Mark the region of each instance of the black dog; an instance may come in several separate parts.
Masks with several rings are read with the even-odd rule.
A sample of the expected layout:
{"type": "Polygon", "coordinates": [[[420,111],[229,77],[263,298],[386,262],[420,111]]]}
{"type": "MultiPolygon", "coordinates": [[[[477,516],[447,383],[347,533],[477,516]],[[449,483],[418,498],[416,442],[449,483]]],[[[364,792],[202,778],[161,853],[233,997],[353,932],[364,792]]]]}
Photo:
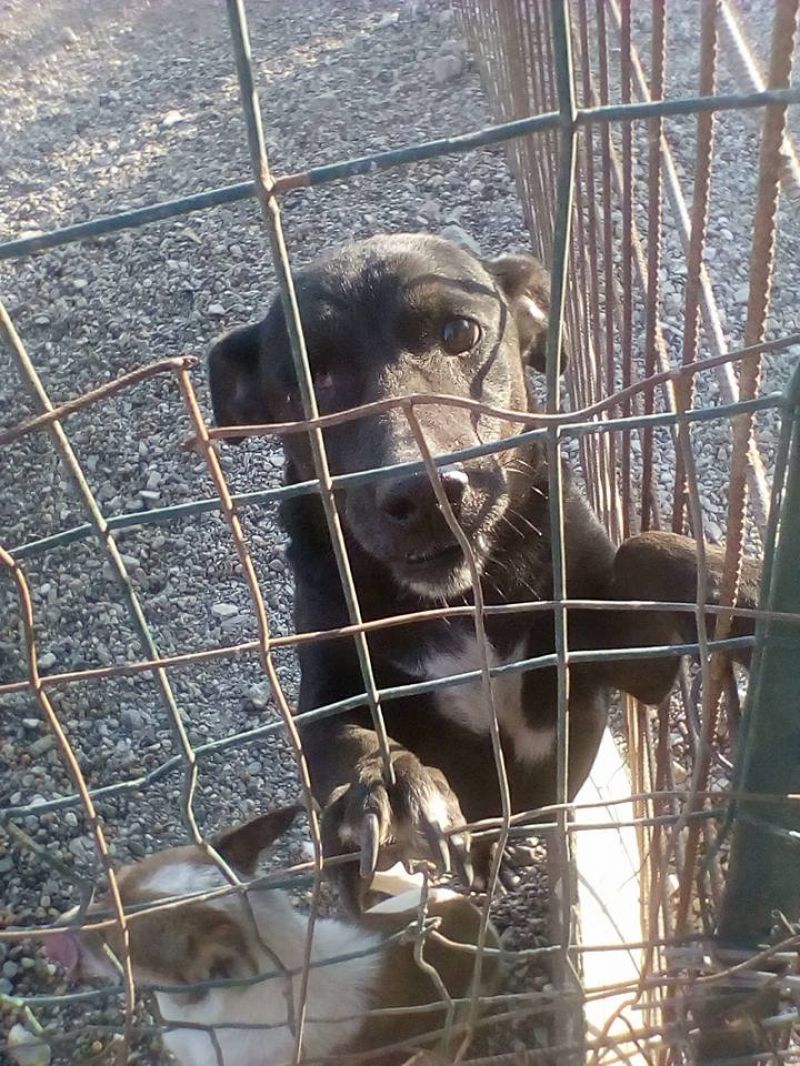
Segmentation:
{"type": "MultiPolygon", "coordinates": [[[[413,393],[449,394],[515,410],[536,411],[525,369],[543,369],[548,316],[548,280],[542,264],[528,256],[508,255],[487,262],[443,239],[425,235],[394,235],[353,244],[297,275],[297,292],[320,411],[326,413],[413,393]]],[[[302,730],[315,791],[324,812],[325,845],[329,853],[362,849],[365,878],[376,863],[430,852],[470,877],[470,858],[486,872],[487,850],[470,850],[466,834],[442,836],[442,830],[500,813],[486,704],[476,683],[383,703],[396,781],[387,789],[375,732],[366,708],[319,722],[302,730]]],[[[438,605],[471,603],[470,573],[424,472],[355,485],[339,495],[338,506],[364,619],[370,620],[438,605]]],[[[553,598],[546,456],[539,442],[442,469],[442,484],[477,561],[487,605],[553,598]]],[[[646,599],[692,603],[697,595],[695,543],[672,534],[644,533],[615,548],[564,471],[565,566],[568,597],[584,599],[646,599]]],[[[215,415],[220,426],[302,419],[284,315],[277,300],[263,322],[225,336],[210,353],[210,378],[215,415]]],[[[534,808],[555,800],[556,672],[551,667],[498,677],[493,687],[515,811],[534,808]]],[[[590,770],[606,720],[611,689],[621,689],[650,704],[662,701],[675,682],[676,657],[574,665],[570,672],[569,794],[573,797],[590,770]]],[[[466,617],[388,628],[368,636],[377,684],[382,688],[476,670],[479,664],[472,620],[466,617]]],[[[296,631],[333,629],[349,623],[320,500],[312,495],[289,500],[282,509],[296,579],[296,631]]],[[[674,644],[696,639],[691,613],[578,610],[569,611],[568,638],[572,650],[674,644]]],[[[343,474],[420,458],[403,412],[396,408],[327,429],[324,434],[332,473],[343,474]]],[[[365,691],[354,645],[348,637],[301,647],[300,712],[365,691]]],[[[463,408],[428,404],[415,407],[431,452],[445,454],[514,434],[521,426],[463,408]]],[[[554,653],[554,623],[551,611],[486,616],[493,664],[554,653]]],[[[306,434],[285,438],[289,483],[315,477],[306,434]]],[[[747,562],[739,603],[751,607],[757,598],[758,566],[747,562]]],[[[720,549],[708,549],[712,600],[721,568],[720,549]]],[[[357,905],[362,888],[356,869],[344,882],[350,904],[357,905]]]]}

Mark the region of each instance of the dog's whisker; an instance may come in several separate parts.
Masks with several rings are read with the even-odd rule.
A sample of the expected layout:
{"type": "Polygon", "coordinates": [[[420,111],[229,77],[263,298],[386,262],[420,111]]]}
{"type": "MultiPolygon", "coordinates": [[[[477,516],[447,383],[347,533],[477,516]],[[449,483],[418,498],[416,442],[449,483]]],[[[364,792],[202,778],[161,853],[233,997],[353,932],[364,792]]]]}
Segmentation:
{"type": "Polygon", "coordinates": [[[517,518],[531,529],[536,535],[540,537],[543,535],[541,530],[537,527],[528,519],[515,509],[509,508],[507,511],[507,515],[512,515],[517,518]]]}
{"type": "Polygon", "coordinates": [[[516,534],[521,538],[525,537],[525,532],[515,525],[507,514],[503,514],[498,521],[498,524],[504,523],[506,525],[516,534]]]}

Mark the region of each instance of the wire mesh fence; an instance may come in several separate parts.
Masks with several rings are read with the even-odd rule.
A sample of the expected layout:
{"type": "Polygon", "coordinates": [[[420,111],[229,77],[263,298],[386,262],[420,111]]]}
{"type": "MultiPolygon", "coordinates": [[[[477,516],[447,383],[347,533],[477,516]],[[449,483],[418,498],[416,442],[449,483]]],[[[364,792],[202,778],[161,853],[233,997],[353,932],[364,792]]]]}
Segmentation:
{"type": "MultiPolygon", "coordinates": [[[[188,898],[193,905],[233,894],[247,905],[249,888],[312,885],[301,964],[290,972],[279,958],[255,982],[277,977],[288,987],[285,1018],[263,1026],[290,1032],[288,1062],[314,1057],[304,1042],[317,1019],[307,1014],[315,931],[324,895],[321,820],[301,739],[303,727],[359,707],[367,708],[390,782],[394,774],[384,710],[392,701],[442,689],[454,676],[382,686],[373,666],[370,635],[436,618],[471,619],[479,652],[478,667],[454,677],[457,684],[474,683],[485,704],[499,799],[496,817],[469,827],[496,845],[470,956],[473,979],[458,1026],[447,990],[439,1051],[459,1061],[600,1062],[791,1061],[800,1057],[795,1038],[797,934],[791,885],[782,893],[773,867],[760,894],[778,929],[770,947],[748,934],[737,950],[741,904],[724,893],[731,840],[744,824],[768,841],[762,863],[794,864],[768,848],[796,847],[791,805],[769,805],[796,790],[791,766],[746,792],[733,792],[735,741],[759,715],[740,711],[740,681],[722,654],[753,643],[734,630],[734,617],[787,627],[781,638],[790,644],[796,603],[776,584],[760,610],[725,610],[735,603],[744,550],[791,552],[791,521],[778,515],[796,463],[796,392],[761,389],[761,357],[797,346],[796,324],[768,323],[781,187],[793,206],[798,165],[786,114],[800,96],[790,83],[798,9],[796,0],[776,1],[763,81],[731,4],[703,1],[688,27],[670,22],[666,3],[461,1],[457,10],[498,122],[490,128],[275,177],[269,168],[243,2],[228,0],[228,15],[254,180],[5,243],[0,258],[11,258],[247,197],[258,198],[275,265],[302,404],[302,419],[280,424],[210,428],[196,396],[190,356],[159,360],[56,406],[4,308],[0,328],[39,413],[0,433],[4,450],[32,434],[47,434],[85,510],[86,523],[0,550],[15,599],[27,673],[0,684],[0,695],[34,699],[73,781],[73,794],[40,802],[13,802],[1,814],[8,839],[73,884],[81,904],[71,923],[113,937],[119,973],[113,989],[4,999],[8,1014],[57,1055],[69,1054],[70,1037],[47,1025],[46,1010],[61,1005],[79,1012],[98,1001],[113,1004],[113,1021],[85,1023],[103,1053],[127,1062],[138,1036],[160,1026],[137,1012],[138,997],[159,982],[138,979],[130,925],[188,903],[180,898],[127,907],[98,805],[110,796],[139,796],[177,772],[176,804],[188,838],[218,866],[223,882],[188,898]],[[472,398],[460,405],[500,420],[505,429],[496,441],[442,455],[433,454],[419,419],[427,405],[455,406],[453,397],[412,394],[333,414],[320,414],[281,222],[281,197],[292,191],[506,141],[534,251],[552,268],[543,411],[502,410],[472,398]],[[570,673],[583,663],[675,655],[675,647],[570,649],[570,611],[609,608],[609,603],[568,598],[561,458],[580,467],[587,495],[615,544],[639,530],[673,528],[711,541],[697,457],[704,426],[729,425],[729,438],[713,460],[729,469],[724,564],[718,605],[711,607],[701,565],[696,602],[659,605],[695,616],[698,641],[686,644],[678,696],[653,710],[629,700],[614,725],[631,776],[622,791],[572,795],[568,753],[570,673]],[[273,633],[269,600],[241,515],[252,507],[312,494],[320,499],[349,618],[334,634],[354,641],[363,692],[295,714],[275,660],[281,650],[330,641],[334,632],[273,633]],[[470,572],[470,602],[365,619],[342,525],[341,491],[398,473],[425,473],[470,572]],[[140,589],[116,540],[119,532],[210,513],[223,515],[257,622],[257,640],[166,655],[158,647],[140,589]],[[177,388],[195,449],[214,488],[213,497],[107,518],[69,439],[70,419],[153,377],[177,388]],[[441,469],[481,456],[506,454],[536,440],[546,449],[554,595],[551,600],[487,603],[477,558],[448,500],[441,469]],[[246,879],[202,831],[194,810],[200,761],[277,734],[289,737],[307,815],[314,860],[246,879]],[[128,660],[59,673],[43,673],[26,565],[41,555],[82,541],[95,545],[122,594],[138,644],[128,660]],[[173,734],[175,755],[154,768],[98,788],[90,785],[58,710],[64,686],[139,676],[152,677],[173,734]],[[759,120],[758,157],[740,162],[752,174],[745,321],[726,325],[716,300],[713,258],[715,136],[726,115],[759,120]],[[515,810],[497,704],[499,678],[550,668],[557,670],[557,770],[554,803],[535,810],[515,810]],[[174,672],[243,655],[257,656],[277,713],[263,724],[198,744],[189,738],[174,672]],[[507,843],[532,833],[547,838],[553,917],[551,944],[512,952],[492,945],[489,921],[507,843]],[[307,436],[315,477],[282,487],[237,493],[230,486],[215,443],[228,436],[307,436]],[[388,411],[403,419],[420,458],[402,465],[335,474],[329,462],[325,430],[388,411]],[[582,866],[581,841],[611,834],[635,847],[621,881],[636,877],[639,937],[626,936],[614,911],[621,904],[596,889],[613,938],[599,943],[589,920],[592,879],[601,868],[582,866]],[[91,910],[91,886],[23,828],[27,816],[82,811],[107,884],[103,911],[91,910]],[[552,611],[555,641],[550,653],[496,665],[486,638],[487,618],[552,611]],[[483,993],[479,975],[500,953],[507,962],[536,958],[552,967],[553,984],[537,991],[483,993]],[[531,1018],[525,1050],[471,1044],[476,1033],[531,1018]],[[669,83],[669,55],[699,34],[695,84],[669,83]],[[559,354],[566,338],[573,354],[563,393],[559,354]],[[665,291],[676,262],[683,283],[665,291]]],[[[420,969],[439,932],[427,916],[425,889],[418,914],[406,924],[420,969]]],[[[222,1026],[212,1027],[196,1022],[209,1041],[208,1061],[231,1063],[222,1026]]],[[[13,913],[1,939],[11,943],[59,932],[15,925],[13,913]]],[[[736,877],[753,914],[752,871],[744,862],[736,877]]],[[[198,995],[228,979],[213,976],[180,987],[198,995]]],[[[613,601],[618,612],[647,609],[647,600],[613,601]]],[[[415,1039],[396,1049],[412,1060],[415,1039]]]]}

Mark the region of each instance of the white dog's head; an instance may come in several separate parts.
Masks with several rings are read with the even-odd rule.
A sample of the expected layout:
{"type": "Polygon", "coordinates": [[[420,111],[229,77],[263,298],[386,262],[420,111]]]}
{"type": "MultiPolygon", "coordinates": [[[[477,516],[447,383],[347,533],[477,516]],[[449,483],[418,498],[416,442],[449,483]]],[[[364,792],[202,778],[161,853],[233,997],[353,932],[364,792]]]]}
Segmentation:
{"type": "MultiPolygon", "coordinates": [[[[260,890],[220,892],[232,883],[210,852],[194,845],[164,849],[118,871],[116,877],[127,918],[130,956],[135,982],[154,987],[163,1020],[180,1027],[166,1031],[165,1043],[182,1062],[196,1066],[220,1062],[213,1043],[222,1046],[224,1066],[245,1066],[272,1060],[263,1056],[268,1030],[236,1027],[286,1023],[286,1005],[281,991],[284,977],[262,978],[281,969],[270,945],[275,938],[281,944],[293,919],[302,921],[283,892],[260,890]],[[175,897],[190,897],[173,906],[165,902],[175,897]],[[270,1000],[277,1004],[275,1018],[270,1017],[270,1000]],[[270,930],[272,921],[280,928],[270,930]]],[[[119,960],[125,957],[118,924],[99,929],[68,929],[48,937],[46,945],[50,958],[62,964],[73,980],[121,980],[119,960]]],[[[245,880],[253,875],[259,856],[288,828],[300,808],[291,807],[269,812],[222,834],[213,842],[216,852],[245,880]]],[[[108,894],[94,901],[83,919],[88,926],[111,911],[108,894]]]]}

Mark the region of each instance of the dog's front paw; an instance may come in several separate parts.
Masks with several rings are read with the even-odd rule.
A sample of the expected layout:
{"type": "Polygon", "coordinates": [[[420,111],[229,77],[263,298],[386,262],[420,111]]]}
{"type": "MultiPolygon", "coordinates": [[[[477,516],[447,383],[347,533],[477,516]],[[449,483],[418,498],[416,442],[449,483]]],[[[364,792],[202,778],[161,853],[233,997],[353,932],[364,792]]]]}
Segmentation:
{"type": "Polygon", "coordinates": [[[410,752],[402,751],[392,756],[395,781],[391,784],[386,781],[380,757],[372,757],[359,763],[354,781],[336,791],[322,818],[323,845],[327,856],[361,851],[358,870],[352,862],[342,867],[337,875],[346,902],[354,909],[360,909],[378,866],[384,869],[400,860],[408,866],[415,860],[432,860],[441,872],[455,871],[469,885],[472,872],[469,856],[470,843],[468,831],[449,833],[465,823],[458,800],[441,770],[423,764],[410,752]]]}

